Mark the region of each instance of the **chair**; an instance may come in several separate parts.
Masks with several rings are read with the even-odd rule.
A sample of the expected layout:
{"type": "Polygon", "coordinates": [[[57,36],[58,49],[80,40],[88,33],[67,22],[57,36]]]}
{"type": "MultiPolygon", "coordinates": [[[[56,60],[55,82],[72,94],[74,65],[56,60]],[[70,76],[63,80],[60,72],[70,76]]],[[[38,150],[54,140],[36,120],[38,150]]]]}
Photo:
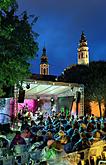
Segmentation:
{"type": "Polygon", "coordinates": [[[37,163],[38,165],[41,159],[41,150],[37,149],[34,151],[30,152],[30,159],[33,163],[32,164],[36,165],[37,163]]]}
{"type": "Polygon", "coordinates": [[[0,148],[0,157],[2,157],[6,155],[6,153],[7,155],[9,151],[8,148],[0,148]]]}
{"type": "Polygon", "coordinates": [[[18,154],[22,154],[22,153],[27,151],[27,146],[25,145],[15,145],[14,147],[14,151],[16,155],[18,154]]]}
{"type": "Polygon", "coordinates": [[[104,142],[102,141],[98,141],[100,142],[96,142],[89,150],[88,158],[89,160],[89,165],[90,163],[90,158],[93,157],[94,161],[94,165],[96,165],[96,161],[98,157],[101,157],[103,150],[104,142]]]}
{"type": "Polygon", "coordinates": [[[98,164],[99,165],[106,165],[106,160],[104,161],[105,160],[100,160],[98,164]]]}
{"type": "Polygon", "coordinates": [[[85,163],[88,159],[89,148],[86,149],[78,152],[78,154],[80,154],[81,165],[85,164],[85,163]]]}
{"type": "Polygon", "coordinates": [[[29,159],[29,154],[30,153],[26,152],[22,154],[21,157],[21,164],[23,164],[28,163],[29,159]]]}
{"type": "Polygon", "coordinates": [[[62,157],[63,160],[70,162],[70,164],[78,164],[80,160],[80,156],[78,152],[72,152],[74,153],[70,153],[62,157]]]}
{"type": "Polygon", "coordinates": [[[14,165],[15,163],[15,158],[12,156],[8,156],[10,157],[3,157],[2,161],[3,159],[3,165],[14,165]]]}
{"type": "Polygon", "coordinates": [[[15,160],[16,163],[18,164],[18,163],[22,165],[23,164],[28,164],[29,162],[29,153],[28,152],[24,152],[24,153],[16,155],[15,160]]]}

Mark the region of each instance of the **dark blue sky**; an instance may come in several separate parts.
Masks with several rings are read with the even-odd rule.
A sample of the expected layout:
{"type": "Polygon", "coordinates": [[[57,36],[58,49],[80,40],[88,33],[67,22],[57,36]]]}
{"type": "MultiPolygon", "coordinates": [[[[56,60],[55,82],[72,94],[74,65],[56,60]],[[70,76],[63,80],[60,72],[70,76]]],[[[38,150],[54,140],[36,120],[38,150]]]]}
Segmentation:
{"type": "Polygon", "coordinates": [[[42,53],[42,49],[45,43],[47,51],[48,58],[50,66],[50,74],[58,75],[61,74],[66,67],[72,64],[76,64],[77,62],[77,50],[78,44],[80,37],[82,31],[84,31],[87,39],[88,41],[89,50],[90,54],[90,61],[106,60],[106,0],[18,0],[19,9],[19,13],[25,10],[27,11],[29,15],[32,14],[39,17],[37,23],[33,26],[33,30],[39,34],[39,37],[37,41],[38,41],[39,45],[38,57],[31,62],[31,71],[34,73],[39,73],[39,69],[40,59],[42,53]]]}

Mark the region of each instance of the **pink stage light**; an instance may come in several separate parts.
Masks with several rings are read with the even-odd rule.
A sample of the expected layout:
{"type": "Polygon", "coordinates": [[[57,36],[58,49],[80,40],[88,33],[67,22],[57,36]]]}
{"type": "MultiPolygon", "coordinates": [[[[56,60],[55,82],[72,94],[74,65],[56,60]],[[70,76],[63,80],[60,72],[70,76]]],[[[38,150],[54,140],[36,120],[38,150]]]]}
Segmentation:
{"type": "Polygon", "coordinates": [[[24,103],[18,103],[18,111],[22,110],[24,106],[25,107],[27,105],[29,111],[34,112],[36,111],[37,107],[37,100],[31,99],[26,99],[25,98],[24,103]]]}

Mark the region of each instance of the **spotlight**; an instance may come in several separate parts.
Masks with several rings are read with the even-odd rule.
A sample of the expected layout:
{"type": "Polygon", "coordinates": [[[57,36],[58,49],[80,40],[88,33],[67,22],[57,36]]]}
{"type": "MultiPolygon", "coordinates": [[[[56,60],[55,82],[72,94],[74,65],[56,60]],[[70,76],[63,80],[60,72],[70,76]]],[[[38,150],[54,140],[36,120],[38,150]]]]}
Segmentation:
{"type": "Polygon", "coordinates": [[[73,91],[73,87],[71,87],[72,92],[73,91]]]}
{"type": "Polygon", "coordinates": [[[55,101],[54,100],[53,96],[52,98],[51,96],[51,102],[55,101]]]}
{"type": "Polygon", "coordinates": [[[27,84],[26,87],[28,89],[30,89],[30,84],[27,84]]]}
{"type": "Polygon", "coordinates": [[[40,101],[40,97],[37,97],[37,101],[39,102],[40,101]]]}

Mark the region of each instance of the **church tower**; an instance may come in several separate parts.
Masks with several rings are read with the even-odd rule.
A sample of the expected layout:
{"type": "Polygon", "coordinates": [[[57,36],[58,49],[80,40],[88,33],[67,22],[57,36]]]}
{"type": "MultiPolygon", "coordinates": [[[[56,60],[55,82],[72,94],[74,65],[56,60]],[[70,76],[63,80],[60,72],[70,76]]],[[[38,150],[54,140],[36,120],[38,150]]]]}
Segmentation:
{"type": "Polygon", "coordinates": [[[40,68],[40,74],[43,75],[49,75],[49,69],[48,58],[46,54],[46,48],[43,48],[43,52],[41,57],[40,68]]]}
{"type": "Polygon", "coordinates": [[[89,48],[88,47],[86,38],[84,32],[82,32],[80,42],[79,40],[78,54],[78,64],[81,65],[79,64],[85,65],[89,65],[89,50],[88,52],[89,48]]]}

